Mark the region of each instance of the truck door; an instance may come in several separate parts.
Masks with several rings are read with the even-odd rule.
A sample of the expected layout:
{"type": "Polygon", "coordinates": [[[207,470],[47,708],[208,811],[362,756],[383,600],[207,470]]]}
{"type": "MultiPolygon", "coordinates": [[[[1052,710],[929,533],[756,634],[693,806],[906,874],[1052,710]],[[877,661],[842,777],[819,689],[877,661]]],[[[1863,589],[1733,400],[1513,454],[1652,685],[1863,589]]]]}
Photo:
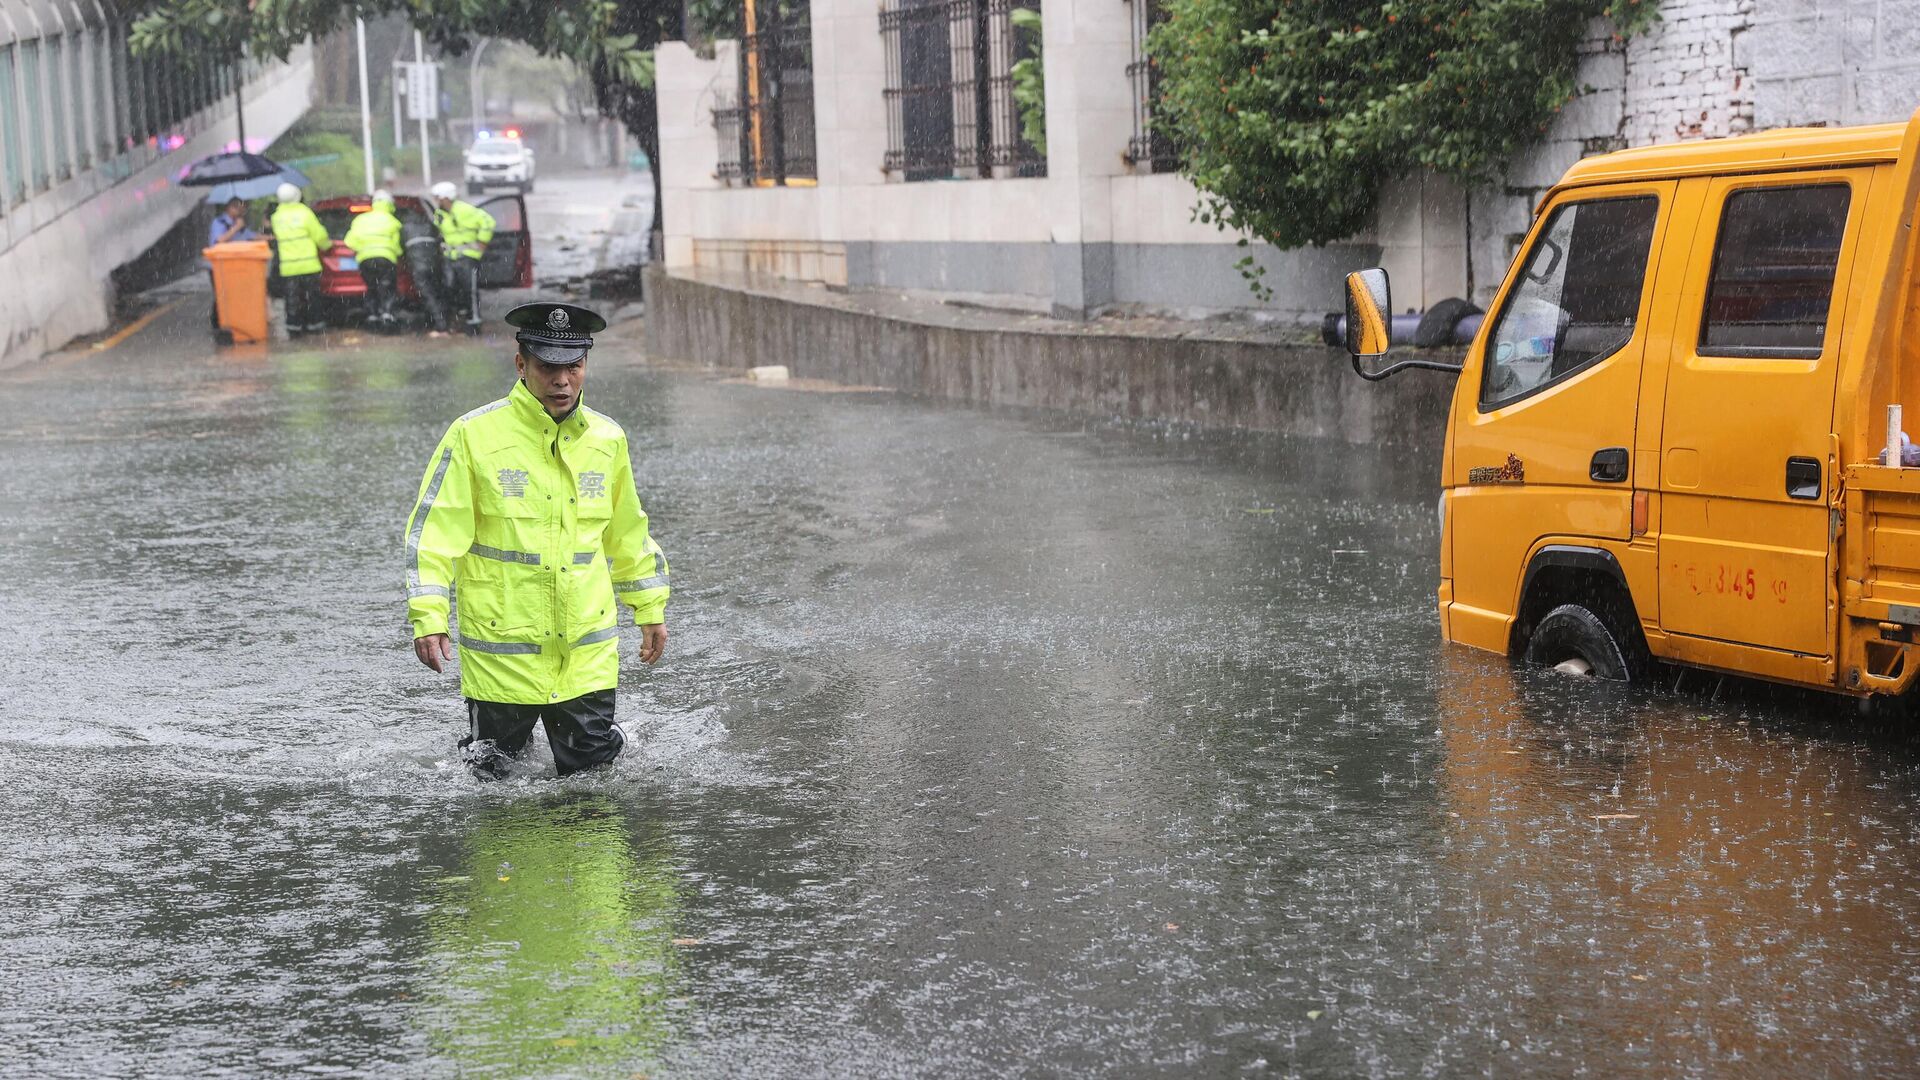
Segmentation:
{"type": "Polygon", "coordinates": [[[1564,192],[1545,208],[1501,296],[1454,397],[1447,489],[1453,598],[1448,611],[1449,634],[1457,640],[1504,653],[1528,555],[1544,537],[1628,540],[1632,516],[1632,459],[1643,355],[1649,335],[1646,314],[1657,282],[1648,264],[1669,218],[1675,183],[1654,181],[1564,192]]]}
{"type": "Polygon", "coordinates": [[[1847,281],[1860,226],[1850,207],[1864,205],[1870,169],[1833,170],[1687,181],[1705,187],[1704,207],[1676,317],[1663,420],[1659,554],[1660,618],[1666,632],[1812,656],[1830,656],[1834,614],[1829,608],[1829,494],[1834,463],[1833,410],[1847,281]]]}
{"type": "Polygon", "coordinates": [[[530,233],[524,199],[518,195],[506,195],[480,201],[477,206],[491,215],[496,222],[494,235],[483,256],[479,276],[479,284],[486,288],[531,288],[533,284],[530,233]]]}

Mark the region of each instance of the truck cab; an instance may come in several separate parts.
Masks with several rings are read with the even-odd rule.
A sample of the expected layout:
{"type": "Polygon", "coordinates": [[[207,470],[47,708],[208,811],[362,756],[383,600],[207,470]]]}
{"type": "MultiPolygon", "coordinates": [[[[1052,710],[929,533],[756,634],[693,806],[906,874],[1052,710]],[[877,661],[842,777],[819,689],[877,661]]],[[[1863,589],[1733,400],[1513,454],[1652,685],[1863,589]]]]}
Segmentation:
{"type": "MultiPolygon", "coordinates": [[[[1920,410],[1920,301],[1915,289],[1912,231],[1920,189],[1920,113],[1908,124],[1832,129],[1790,129],[1712,141],[1626,150],[1577,162],[1539,203],[1528,235],[1458,370],[1443,454],[1440,625],[1447,640],[1616,679],[1648,674],[1656,661],[1861,695],[1905,693],[1920,669],[1920,468],[1901,468],[1899,426],[1888,427],[1889,405],[1920,410]]],[[[1392,304],[1384,270],[1350,275],[1345,335],[1357,371],[1376,379],[1408,366],[1449,367],[1427,359],[1381,366],[1392,304]]]]}

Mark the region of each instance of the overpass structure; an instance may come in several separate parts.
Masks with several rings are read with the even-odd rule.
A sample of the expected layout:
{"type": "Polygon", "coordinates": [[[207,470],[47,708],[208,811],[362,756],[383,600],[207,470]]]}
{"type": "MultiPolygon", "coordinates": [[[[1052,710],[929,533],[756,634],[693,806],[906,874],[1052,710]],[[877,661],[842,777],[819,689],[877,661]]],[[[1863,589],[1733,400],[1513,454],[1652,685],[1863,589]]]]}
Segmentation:
{"type": "Polygon", "coordinates": [[[205,155],[237,147],[236,82],[243,97],[247,148],[258,151],[305,113],[311,100],[312,59],[304,46],[283,63],[133,55],[127,42],[135,5],[107,0],[0,0],[0,367],[26,361],[109,324],[113,307],[112,272],[149,249],[205,199],[205,189],[179,187],[174,181],[190,162],[205,155]]]}

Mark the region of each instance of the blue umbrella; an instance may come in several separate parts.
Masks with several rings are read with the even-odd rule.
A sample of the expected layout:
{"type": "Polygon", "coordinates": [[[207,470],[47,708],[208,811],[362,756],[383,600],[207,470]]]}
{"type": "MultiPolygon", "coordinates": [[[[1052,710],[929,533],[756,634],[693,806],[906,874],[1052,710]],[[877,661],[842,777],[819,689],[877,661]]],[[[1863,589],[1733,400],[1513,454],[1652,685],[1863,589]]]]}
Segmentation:
{"type": "Polygon", "coordinates": [[[273,195],[282,183],[291,183],[303,189],[311,184],[310,179],[297,169],[287,166],[276,173],[245,180],[223,183],[212,188],[207,203],[214,205],[223,205],[232,199],[252,200],[273,195]]]}

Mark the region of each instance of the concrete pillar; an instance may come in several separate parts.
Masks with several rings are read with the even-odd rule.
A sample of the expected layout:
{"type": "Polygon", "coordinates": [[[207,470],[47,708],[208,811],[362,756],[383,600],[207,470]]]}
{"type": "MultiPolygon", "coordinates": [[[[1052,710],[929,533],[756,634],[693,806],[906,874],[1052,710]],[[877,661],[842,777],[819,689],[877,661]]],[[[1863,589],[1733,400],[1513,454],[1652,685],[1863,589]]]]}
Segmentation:
{"type": "Polygon", "coordinates": [[[1085,318],[1114,301],[1113,208],[1111,178],[1126,172],[1125,154],[1132,124],[1131,88],[1125,72],[1131,57],[1130,26],[1122,6],[1110,0],[1046,0],[1043,13],[1053,314],[1065,318],[1085,318]]]}
{"type": "Polygon", "coordinates": [[[1385,185],[1376,214],[1376,237],[1381,247],[1381,264],[1390,275],[1395,309],[1399,311],[1422,310],[1443,299],[1469,295],[1467,194],[1454,182],[1436,174],[1422,171],[1385,185]]]}
{"type": "Polygon", "coordinates": [[[840,280],[854,285],[872,283],[871,251],[876,235],[872,205],[858,194],[874,185],[900,180],[884,173],[888,136],[885,99],[886,51],[879,24],[879,6],[870,0],[814,0],[811,7],[815,98],[816,146],[819,182],[815,203],[819,217],[817,237],[845,244],[845,267],[840,280]]]}
{"type": "Polygon", "coordinates": [[[664,264],[670,271],[694,266],[697,205],[690,192],[717,188],[718,138],[712,120],[713,88],[724,73],[732,74],[731,52],[711,60],[699,58],[684,42],[668,42],[657,47],[655,56],[660,142],[660,204],[663,210],[664,264]]]}

